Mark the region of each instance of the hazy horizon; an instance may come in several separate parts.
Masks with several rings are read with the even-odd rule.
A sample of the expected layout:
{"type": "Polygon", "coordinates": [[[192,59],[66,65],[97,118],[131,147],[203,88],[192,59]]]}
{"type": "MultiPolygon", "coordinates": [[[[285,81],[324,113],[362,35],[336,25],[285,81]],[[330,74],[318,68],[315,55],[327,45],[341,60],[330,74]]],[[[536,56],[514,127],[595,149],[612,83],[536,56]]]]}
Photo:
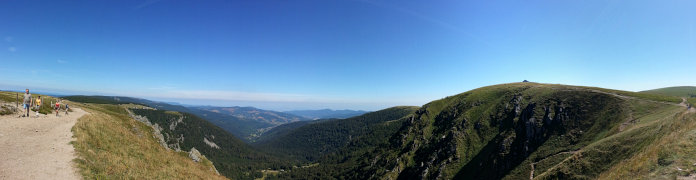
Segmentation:
{"type": "Polygon", "coordinates": [[[376,110],[399,105],[419,106],[431,101],[484,86],[528,80],[534,82],[588,86],[634,91],[639,91],[672,86],[696,86],[696,79],[687,75],[696,67],[696,15],[692,9],[696,3],[692,1],[654,2],[594,1],[572,2],[542,1],[505,1],[501,2],[451,1],[336,0],[332,1],[219,1],[199,2],[159,0],[133,1],[110,2],[78,1],[65,2],[49,1],[3,1],[0,5],[3,27],[0,31],[0,89],[31,89],[83,95],[126,96],[196,105],[235,106],[250,106],[272,110],[331,109],[376,110]]]}

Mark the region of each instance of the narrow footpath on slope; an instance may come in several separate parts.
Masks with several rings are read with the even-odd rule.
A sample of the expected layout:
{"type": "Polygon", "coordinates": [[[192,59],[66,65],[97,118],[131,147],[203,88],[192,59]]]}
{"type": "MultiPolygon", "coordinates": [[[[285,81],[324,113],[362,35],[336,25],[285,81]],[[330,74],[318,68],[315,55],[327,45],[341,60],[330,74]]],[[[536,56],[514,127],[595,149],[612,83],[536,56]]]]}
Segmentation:
{"type": "Polygon", "coordinates": [[[682,97],[682,102],[678,105],[685,107],[687,107],[688,109],[687,108],[687,113],[696,113],[696,107],[693,107],[688,108],[689,106],[687,106],[687,99],[682,97]]]}
{"type": "Polygon", "coordinates": [[[88,113],[80,109],[72,107],[72,111],[67,116],[64,111],[60,111],[59,117],[53,114],[35,116],[35,112],[30,112],[31,117],[20,117],[21,113],[0,116],[0,179],[81,179],[72,161],[76,157],[73,146],[69,143],[74,139],[71,130],[79,118],[88,113]]]}

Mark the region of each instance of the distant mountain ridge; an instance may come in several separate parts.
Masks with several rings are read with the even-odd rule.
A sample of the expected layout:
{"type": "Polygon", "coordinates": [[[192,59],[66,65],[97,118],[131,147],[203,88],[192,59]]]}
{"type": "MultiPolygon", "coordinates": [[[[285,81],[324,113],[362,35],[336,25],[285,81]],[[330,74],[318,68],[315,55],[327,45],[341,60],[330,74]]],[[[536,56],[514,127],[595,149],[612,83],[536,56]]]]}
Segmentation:
{"type": "Polygon", "coordinates": [[[198,106],[194,107],[189,107],[191,108],[204,110],[219,113],[235,116],[236,117],[250,119],[275,125],[279,125],[288,123],[292,122],[309,120],[311,119],[300,116],[288,113],[260,109],[253,107],[242,107],[238,106],[228,107],[202,106],[198,106]]]}
{"type": "Polygon", "coordinates": [[[341,119],[353,117],[361,115],[369,112],[370,111],[354,110],[349,110],[347,109],[343,110],[321,109],[319,110],[302,110],[284,111],[284,113],[287,113],[296,115],[311,119],[324,119],[337,118],[341,119]]]}
{"type": "Polygon", "coordinates": [[[262,136],[258,142],[254,144],[258,148],[274,154],[285,156],[304,161],[314,161],[325,155],[333,153],[343,148],[347,148],[356,147],[360,144],[370,143],[376,139],[383,138],[375,142],[383,142],[400,127],[401,123],[388,123],[388,121],[397,120],[407,115],[416,111],[418,107],[408,106],[398,106],[374,112],[366,113],[362,115],[344,119],[323,119],[306,122],[297,122],[278,126],[262,136]],[[388,132],[377,135],[373,134],[382,131],[388,132]]]}
{"type": "Polygon", "coordinates": [[[265,122],[257,121],[253,119],[242,118],[226,114],[201,109],[184,107],[186,106],[176,105],[139,98],[116,96],[67,96],[62,97],[71,101],[86,103],[109,104],[126,104],[130,103],[144,105],[163,110],[183,112],[190,113],[207,120],[224,129],[239,138],[248,142],[259,135],[266,130],[277,125],[265,122]]]}
{"type": "Polygon", "coordinates": [[[619,177],[635,177],[634,166],[650,179],[673,177],[661,174],[675,175],[679,167],[691,166],[696,159],[691,153],[680,153],[678,147],[692,140],[696,135],[689,135],[696,124],[691,121],[695,116],[677,103],[684,101],[679,97],[589,87],[531,83],[512,83],[483,87],[431,102],[400,118],[379,118],[384,126],[369,126],[365,129],[344,128],[353,118],[303,125],[299,128],[278,132],[276,137],[255,146],[275,154],[282,153],[320,165],[281,173],[269,179],[533,179],[622,179],[619,177]],[[662,127],[683,128],[679,130],[662,127]]]}

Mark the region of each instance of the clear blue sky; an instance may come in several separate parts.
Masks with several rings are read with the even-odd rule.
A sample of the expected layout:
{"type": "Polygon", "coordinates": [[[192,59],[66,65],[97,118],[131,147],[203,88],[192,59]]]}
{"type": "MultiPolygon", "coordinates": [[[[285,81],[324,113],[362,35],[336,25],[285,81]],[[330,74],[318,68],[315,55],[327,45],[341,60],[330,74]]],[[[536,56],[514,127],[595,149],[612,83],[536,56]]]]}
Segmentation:
{"type": "Polygon", "coordinates": [[[4,0],[0,4],[0,89],[22,90],[25,86],[39,91],[78,94],[122,95],[195,104],[254,106],[277,110],[329,108],[375,110],[396,105],[418,105],[483,86],[526,80],[538,82],[593,86],[635,91],[678,85],[696,85],[696,1],[553,1],[383,0],[308,0],[196,1],[172,0],[109,1],[54,1],[4,0]]]}

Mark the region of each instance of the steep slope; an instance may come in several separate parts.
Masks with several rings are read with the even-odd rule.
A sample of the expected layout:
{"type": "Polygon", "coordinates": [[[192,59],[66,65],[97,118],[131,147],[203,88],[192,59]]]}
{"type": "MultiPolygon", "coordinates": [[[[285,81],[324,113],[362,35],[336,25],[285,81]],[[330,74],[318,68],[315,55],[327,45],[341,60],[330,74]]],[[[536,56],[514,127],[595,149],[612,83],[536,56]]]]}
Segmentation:
{"type": "Polygon", "coordinates": [[[259,136],[268,129],[274,127],[275,125],[250,119],[236,117],[234,116],[205,110],[195,109],[189,109],[186,111],[184,111],[205,119],[214,124],[220,127],[238,137],[246,142],[252,142],[259,136]]]}
{"type": "Polygon", "coordinates": [[[301,121],[284,124],[280,125],[269,130],[265,132],[260,136],[258,137],[254,143],[259,144],[267,141],[285,136],[286,136],[294,130],[303,126],[310,124],[322,122],[327,120],[315,120],[311,121],[301,121]]]}
{"type": "Polygon", "coordinates": [[[257,169],[276,168],[283,166],[289,166],[290,163],[262,153],[250,147],[224,130],[207,121],[192,114],[172,111],[144,109],[130,109],[134,114],[145,118],[145,121],[149,121],[162,135],[163,143],[172,149],[177,151],[182,150],[189,151],[194,148],[209,159],[213,161],[219,172],[227,177],[234,179],[249,179],[253,177],[260,177],[260,171],[252,171],[257,169]]]}
{"type": "Polygon", "coordinates": [[[302,160],[309,161],[314,161],[325,155],[336,152],[341,148],[349,144],[354,138],[358,138],[375,131],[379,131],[381,128],[380,124],[392,120],[398,119],[414,111],[416,107],[394,107],[351,118],[343,119],[326,120],[314,123],[309,123],[296,129],[290,129],[290,132],[278,132],[285,135],[266,141],[260,142],[255,145],[261,149],[276,154],[283,155],[302,160]]]}
{"type": "Polygon", "coordinates": [[[285,113],[293,114],[296,115],[311,119],[326,119],[337,118],[341,119],[353,117],[361,115],[367,113],[367,111],[355,110],[338,110],[326,109],[322,109],[320,110],[301,110],[285,111],[285,113]]]}
{"type": "MultiPolygon", "coordinates": [[[[153,135],[151,128],[130,118],[123,107],[112,105],[71,103],[72,108],[79,108],[90,113],[79,118],[72,128],[74,140],[70,143],[74,147],[78,158],[73,160],[80,170],[80,174],[86,179],[217,179],[226,179],[222,176],[217,175],[211,162],[204,158],[198,164],[184,154],[168,151],[157,142],[153,135]]],[[[55,175],[50,178],[61,178],[55,175]]]]}
{"type": "Polygon", "coordinates": [[[678,118],[685,112],[685,108],[675,103],[681,102],[681,98],[597,88],[530,83],[514,83],[484,87],[428,103],[412,114],[402,119],[400,129],[392,134],[388,144],[366,151],[345,156],[343,160],[325,161],[319,166],[293,170],[279,175],[278,178],[319,177],[358,179],[570,179],[589,179],[604,177],[603,173],[615,172],[630,173],[618,167],[623,160],[635,158],[645,150],[650,148],[670,132],[675,123],[683,120],[678,118]]]}
{"type": "MultiPolygon", "coordinates": [[[[385,154],[377,160],[378,167],[387,167],[387,169],[374,169],[374,173],[387,177],[401,178],[416,177],[431,179],[437,178],[474,179],[498,179],[503,178],[518,179],[528,177],[534,178],[539,174],[544,178],[592,178],[621,160],[631,156],[651,142],[655,134],[636,134],[642,131],[633,129],[628,131],[626,126],[633,127],[636,121],[651,121],[655,118],[645,116],[653,115],[657,112],[665,112],[658,117],[670,116],[677,112],[679,107],[668,103],[664,103],[627,96],[634,93],[592,88],[526,83],[519,83],[485,87],[429,103],[419,110],[394,137],[392,145],[396,150],[385,154]]],[[[669,99],[665,97],[656,97],[653,99],[669,99]]]]}
{"type": "Polygon", "coordinates": [[[219,126],[236,136],[246,141],[250,141],[269,128],[275,126],[274,124],[248,119],[237,117],[231,115],[193,108],[189,108],[179,105],[172,105],[167,103],[152,101],[144,99],[118,96],[66,96],[65,99],[77,102],[104,104],[126,104],[130,103],[143,105],[159,109],[174,111],[191,113],[199,117],[201,117],[219,126]]]}

